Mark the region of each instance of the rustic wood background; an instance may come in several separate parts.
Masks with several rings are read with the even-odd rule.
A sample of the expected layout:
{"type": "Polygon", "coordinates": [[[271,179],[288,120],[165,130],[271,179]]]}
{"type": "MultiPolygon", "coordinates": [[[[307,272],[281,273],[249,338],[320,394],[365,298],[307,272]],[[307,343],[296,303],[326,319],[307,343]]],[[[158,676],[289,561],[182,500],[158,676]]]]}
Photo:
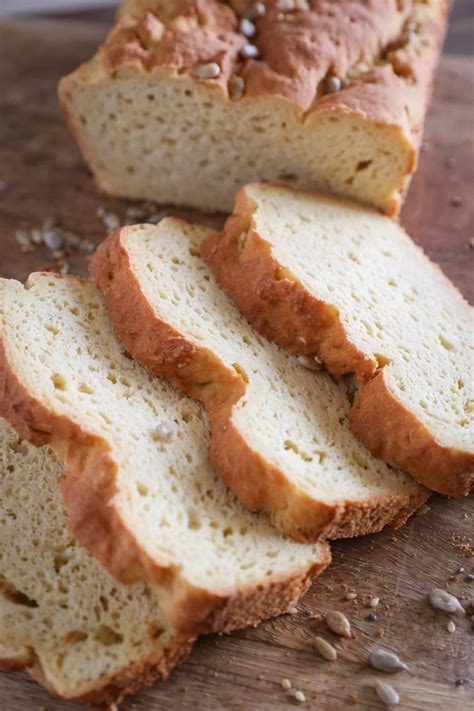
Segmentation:
{"type": "MultiPolygon", "coordinates": [[[[189,709],[293,709],[296,703],[291,693],[282,689],[279,682],[285,677],[306,694],[305,709],[337,711],[344,708],[375,709],[382,707],[372,688],[376,676],[386,678],[400,692],[402,709],[474,709],[474,623],[467,618],[456,619],[456,632],[447,632],[448,615],[432,610],[425,598],[434,587],[446,587],[466,601],[474,597],[474,583],[465,575],[474,573],[472,497],[455,501],[433,496],[427,514],[414,517],[402,530],[333,544],[334,564],[313,586],[299,606],[299,612],[229,636],[201,638],[185,664],[166,682],[157,684],[121,704],[122,710],[189,709]],[[369,650],[382,645],[399,653],[411,669],[387,678],[367,667],[369,650]],[[341,641],[307,613],[324,613],[331,609],[341,609],[351,619],[355,639],[341,641]],[[311,642],[318,633],[337,645],[339,657],[333,664],[322,660],[315,653],[311,642]],[[370,595],[381,597],[376,620],[368,620],[370,595]],[[354,601],[344,600],[349,589],[359,593],[354,601]],[[466,573],[455,574],[460,566],[466,573]]],[[[20,227],[38,227],[51,216],[82,237],[99,243],[107,231],[97,213],[98,207],[123,216],[127,205],[98,194],[58,111],[55,96],[57,79],[91,54],[104,32],[111,13],[101,11],[70,19],[40,19],[2,22],[0,35],[0,275],[24,280],[30,271],[50,265],[48,250],[21,253],[14,234],[20,227]]],[[[458,0],[437,80],[419,167],[401,219],[413,236],[440,265],[471,302],[474,297],[473,261],[474,231],[472,192],[474,181],[473,119],[474,74],[471,53],[474,24],[473,0],[458,0]]],[[[0,674],[0,711],[65,711],[82,708],[77,704],[53,700],[25,674],[0,674]]],[[[86,257],[81,255],[70,258],[72,272],[86,274],[86,257]]],[[[217,224],[220,220],[194,214],[194,218],[217,224]]]]}

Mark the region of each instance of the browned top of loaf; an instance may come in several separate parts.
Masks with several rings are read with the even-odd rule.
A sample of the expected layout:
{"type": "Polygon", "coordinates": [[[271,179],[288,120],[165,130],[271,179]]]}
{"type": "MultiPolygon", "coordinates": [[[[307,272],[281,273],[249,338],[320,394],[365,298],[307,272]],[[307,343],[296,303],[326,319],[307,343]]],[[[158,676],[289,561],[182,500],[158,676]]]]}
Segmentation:
{"type": "Polygon", "coordinates": [[[220,67],[220,76],[206,81],[228,94],[226,85],[233,74],[241,76],[245,83],[244,98],[268,96],[289,99],[303,112],[321,108],[330,109],[344,107],[348,110],[368,115],[375,121],[403,125],[416,130],[424,114],[432,75],[444,33],[449,0],[284,0],[265,0],[265,13],[255,20],[256,34],[249,40],[240,30],[240,20],[251,3],[246,0],[232,0],[229,5],[213,0],[126,0],[118,19],[101,49],[102,65],[110,72],[127,65],[148,71],[164,66],[182,74],[203,63],[216,62],[220,67]],[[249,42],[257,46],[260,57],[243,59],[241,49],[249,42]],[[331,76],[342,80],[343,90],[330,94],[331,76]]]}

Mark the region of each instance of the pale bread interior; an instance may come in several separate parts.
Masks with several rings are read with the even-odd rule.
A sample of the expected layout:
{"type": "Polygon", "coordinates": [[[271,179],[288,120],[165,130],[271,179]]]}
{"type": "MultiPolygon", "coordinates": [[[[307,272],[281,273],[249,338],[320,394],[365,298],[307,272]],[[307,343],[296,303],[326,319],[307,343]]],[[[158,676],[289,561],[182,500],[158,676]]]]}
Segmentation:
{"type": "Polygon", "coordinates": [[[48,447],[37,448],[22,440],[4,420],[0,419],[0,661],[31,667],[34,675],[56,694],[68,699],[92,693],[99,695],[102,687],[114,676],[124,674],[134,676],[131,666],[136,664],[139,679],[141,667],[152,660],[158,665],[166,650],[181,645],[183,653],[186,649],[185,640],[172,632],[150,587],[143,583],[127,586],[118,583],[73,538],[68,529],[68,518],[60,497],[59,480],[66,467],[48,447]]]}
{"type": "Polygon", "coordinates": [[[438,444],[472,451],[474,418],[474,325],[471,308],[436,265],[432,263],[399,225],[376,212],[327,196],[294,192],[283,187],[252,185],[245,188],[254,206],[251,221],[252,228],[271,245],[272,255],[281,266],[289,270],[315,298],[334,305],[348,338],[361,352],[378,361],[383,368],[384,379],[392,394],[431,432],[438,444]]]}
{"type": "Polygon", "coordinates": [[[254,514],[243,508],[208,464],[209,425],[202,407],[180,394],[166,382],[151,375],[128,355],[115,336],[100,291],[91,283],[75,278],[35,273],[25,288],[17,282],[3,280],[0,301],[1,326],[10,366],[31,395],[41,404],[108,442],[113,460],[117,463],[116,494],[107,502],[118,514],[141,549],[159,566],[172,569],[185,583],[216,594],[235,596],[274,581],[281,581],[306,572],[327,557],[325,547],[297,544],[286,539],[273,528],[265,516],[254,514]],[[170,439],[163,428],[171,428],[170,439]]]}
{"type": "Polygon", "coordinates": [[[373,456],[350,433],[347,418],[350,406],[345,387],[334,382],[326,372],[314,372],[303,367],[298,359],[257,335],[216,282],[209,268],[199,255],[201,243],[211,232],[168,217],[158,226],[142,225],[129,228],[121,240],[129,256],[131,270],[139,280],[142,292],[159,317],[199,347],[207,348],[218,356],[226,367],[235,369],[247,382],[245,394],[234,407],[232,421],[249,445],[268,462],[283,471],[287,480],[316,500],[330,504],[372,503],[376,497],[392,497],[395,510],[397,496],[406,497],[422,490],[409,476],[394,470],[373,456]]]}

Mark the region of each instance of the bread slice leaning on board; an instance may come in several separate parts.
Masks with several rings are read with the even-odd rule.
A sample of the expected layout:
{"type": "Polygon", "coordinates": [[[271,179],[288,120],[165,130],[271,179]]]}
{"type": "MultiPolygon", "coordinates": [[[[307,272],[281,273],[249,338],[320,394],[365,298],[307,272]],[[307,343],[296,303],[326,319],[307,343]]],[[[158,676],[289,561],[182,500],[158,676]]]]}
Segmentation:
{"type": "Polygon", "coordinates": [[[110,704],[160,677],[165,677],[191,648],[192,639],[172,630],[150,586],[142,582],[127,586],[117,583],[84,548],[75,541],[68,529],[68,517],[61,499],[59,482],[65,467],[49,447],[36,448],[20,438],[4,419],[0,418],[0,665],[7,670],[25,669],[54,695],[67,699],[78,699],[96,704],[110,704]]]}
{"type": "Polygon", "coordinates": [[[348,416],[349,404],[344,386],[336,384],[326,372],[314,372],[301,365],[297,359],[258,335],[221,289],[199,253],[204,241],[213,238],[212,230],[174,219],[164,219],[158,226],[138,225],[117,230],[95,251],[90,270],[104,294],[114,327],[128,351],[153,373],[164,375],[185,392],[204,403],[212,421],[211,462],[244,504],[252,509],[268,511],[274,524],[298,540],[314,540],[322,536],[334,538],[358,535],[382,529],[385,524],[400,525],[427,499],[427,491],[405,474],[393,470],[372,456],[349,431],[348,416]]]}
{"type": "Polygon", "coordinates": [[[245,0],[126,0],[112,29],[94,57],[61,80],[58,93],[65,117],[100,188],[110,194],[189,206],[212,211],[231,211],[236,190],[253,180],[279,180],[303,188],[318,188],[349,196],[374,205],[391,214],[398,212],[415,167],[434,74],[445,31],[449,0],[339,0],[335,2],[266,0],[263,4],[245,0]],[[251,39],[242,32],[242,20],[252,34],[251,39]]]}
{"type": "Polygon", "coordinates": [[[474,323],[472,309],[440,270],[396,223],[370,209],[326,195],[300,192],[281,187],[261,184],[246,186],[237,196],[235,208],[222,233],[206,245],[205,255],[220,283],[259,332],[300,356],[319,358],[336,377],[354,372],[360,385],[350,415],[352,432],[377,456],[408,472],[428,488],[450,495],[466,495],[474,483],[474,323]]]}
{"type": "Polygon", "coordinates": [[[300,545],[286,539],[263,517],[244,509],[208,465],[209,425],[203,408],[135,362],[115,337],[101,293],[91,281],[49,274],[33,274],[25,286],[13,280],[0,280],[0,411],[22,435],[38,445],[50,443],[68,468],[60,484],[74,536],[119,580],[127,584],[147,580],[156,591],[165,614],[176,629],[190,634],[244,627],[287,610],[309,586],[311,578],[328,564],[330,557],[327,545],[300,545]]]}

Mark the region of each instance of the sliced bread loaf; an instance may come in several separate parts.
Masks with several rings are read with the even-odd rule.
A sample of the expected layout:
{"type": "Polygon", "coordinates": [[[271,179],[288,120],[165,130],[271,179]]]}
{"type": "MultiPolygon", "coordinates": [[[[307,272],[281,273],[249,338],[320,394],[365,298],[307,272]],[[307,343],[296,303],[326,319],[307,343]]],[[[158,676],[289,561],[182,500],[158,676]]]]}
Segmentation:
{"type": "Polygon", "coordinates": [[[427,492],[410,478],[377,460],[350,434],[347,416],[349,405],[344,386],[335,384],[327,373],[306,369],[294,357],[257,335],[220,288],[199,253],[203,241],[213,236],[210,230],[168,218],[157,226],[141,225],[118,230],[98,248],[91,264],[92,274],[103,291],[117,333],[129,351],[152,372],[164,375],[188,394],[204,402],[213,424],[211,458],[218,472],[249,508],[268,511],[277,527],[299,540],[348,536],[375,531],[390,523],[398,526],[427,498],[427,492]]]}
{"type": "Polygon", "coordinates": [[[354,372],[361,384],[351,413],[351,430],[378,456],[403,469],[434,490],[451,495],[467,494],[474,483],[474,334],[472,309],[434,263],[416,246],[400,226],[370,209],[323,195],[305,193],[270,185],[249,185],[238,194],[235,209],[222,234],[206,246],[206,257],[220,282],[258,331],[294,352],[307,357],[318,356],[335,376],[354,372]]]}
{"type": "Polygon", "coordinates": [[[186,654],[191,645],[191,640],[172,631],[151,588],[142,581],[129,587],[116,582],[88,552],[77,543],[69,532],[67,516],[60,495],[59,480],[64,470],[62,463],[48,447],[37,448],[20,439],[14,430],[0,417],[0,665],[8,669],[27,668],[31,675],[56,695],[69,700],[79,698],[92,703],[113,703],[159,676],[166,676],[174,665],[186,654]]]}
{"type": "Polygon", "coordinates": [[[34,274],[25,287],[14,281],[0,281],[0,341],[1,353],[0,410],[21,434],[37,444],[50,443],[69,468],[61,486],[73,533],[120,581],[131,583],[145,578],[155,586],[162,606],[175,628],[189,633],[242,627],[286,610],[307,589],[311,577],[327,565],[329,558],[328,546],[303,546],[284,539],[265,518],[245,510],[208,465],[209,425],[202,407],[181,395],[166,382],[152,376],[130,357],[114,335],[100,291],[89,281],[55,275],[34,274]]]}

